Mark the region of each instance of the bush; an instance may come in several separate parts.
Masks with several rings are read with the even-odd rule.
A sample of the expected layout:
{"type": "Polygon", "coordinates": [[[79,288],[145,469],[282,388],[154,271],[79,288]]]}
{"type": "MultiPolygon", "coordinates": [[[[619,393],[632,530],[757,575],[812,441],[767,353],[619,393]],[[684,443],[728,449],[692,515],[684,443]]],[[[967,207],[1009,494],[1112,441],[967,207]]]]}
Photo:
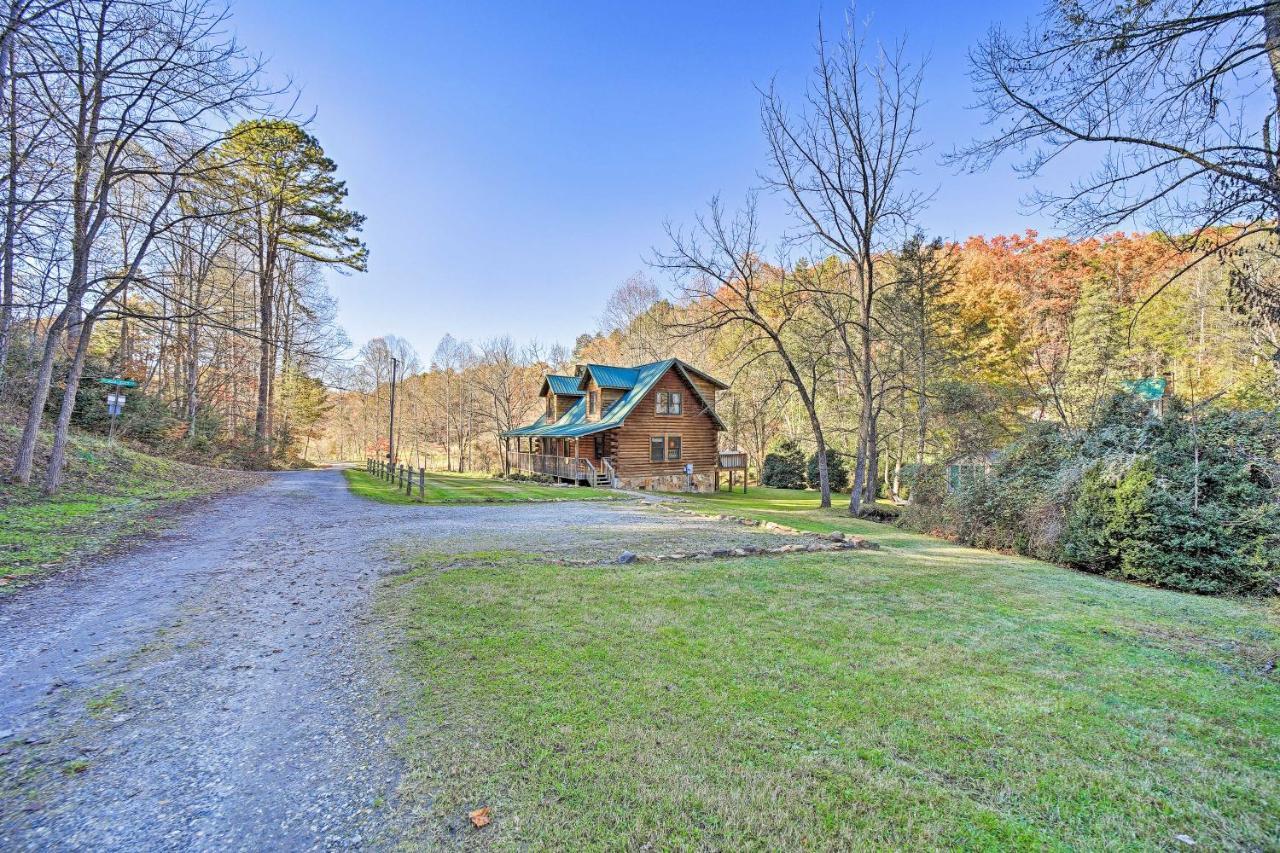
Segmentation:
{"type": "Polygon", "coordinates": [[[806,485],[805,478],[805,457],[799,446],[794,440],[784,438],[765,458],[761,474],[762,485],[786,489],[804,489],[806,485]]]}
{"type": "Polygon", "coordinates": [[[970,545],[1019,552],[1094,572],[1190,592],[1214,594],[1271,594],[1280,580],[1280,419],[1275,412],[1214,410],[1194,418],[1175,401],[1169,402],[1164,420],[1152,418],[1129,398],[1119,397],[1106,406],[1096,428],[1074,435],[1051,425],[1035,424],[997,456],[986,475],[972,478],[947,493],[944,479],[926,468],[912,477],[913,499],[901,517],[904,525],[937,533],[970,545]]]}
{"type": "MultiPolygon", "coordinates": [[[[842,456],[829,448],[826,452],[829,484],[831,491],[836,492],[846,491],[849,486],[849,475],[842,456]]],[[[808,483],[811,489],[819,489],[818,455],[816,451],[808,460],[806,470],[808,483]]]]}

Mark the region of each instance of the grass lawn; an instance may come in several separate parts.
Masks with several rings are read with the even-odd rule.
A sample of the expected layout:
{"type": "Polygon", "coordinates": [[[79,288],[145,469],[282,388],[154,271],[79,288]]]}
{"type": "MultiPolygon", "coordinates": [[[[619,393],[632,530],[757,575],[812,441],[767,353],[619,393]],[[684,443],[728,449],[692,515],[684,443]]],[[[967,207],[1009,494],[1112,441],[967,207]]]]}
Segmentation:
{"type": "Polygon", "coordinates": [[[500,848],[763,849],[901,847],[1177,848],[1183,835],[1203,848],[1274,848],[1280,835],[1280,617],[1270,605],[1200,597],[1118,583],[1026,559],[998,555],[806,508],[814,496],[753,489],[747,507],[736,494],[696,499],[715,511],[758,514],[790,525],[861,532],[884,545],[880,551],[566,569],[520,554],[422,555],[411,573],[389,580],[380,605],[407,633],[402,662],[415,697],[407,719],[405,806],[424,839],[455,843],[471,836],[500,848]],[[494,823],[475,831],[465,813],[490,806],[494,823]]]}
{"type": "MultiPolygon", "coordinates": [[[[132,534],[156,528],[158,514],[186,500],[260,482],[258,475],[206,468],[142,454],[119,444],[108,445],[103,438],[74,433],[70,442],[68,467],[62,490],[50,499],[39,492],[44,469],[38,469],[30,485],[0,484],[0,596],[65,564],[69,560],[90,556],[132,534]]],[[[0,455],[9,458],[19,433],[9,424],[0,426],[0,455]]],[[[36,451],[40,460],[47,452],[47,438],[36,451]]]]}
{"type": "Polygon", "coordinates": [[[614,499],[616,495],[609,490],[555,486],[529,482],[507,481],[484,475],[439,472],[426,474],[425,501],[419,497],[418,481],[415,474],[413,496],[406,495],[402,489],[361,469],[350,468],[343,470],[350,490],[361,497],[388,503],[463,504],[505,502],[614,499]]]}
{"type": "Polygon", "coordinates": [[[682,499],[685,507],[711,513],[722,513],[777,522],[802,530],[827,533],[836,530],[875,538],[877,542],[896,541],[899,531],[892,526],[849,517],[847,510],[848,495],[832,494],[832,508],[822,510],[818,506],[819,499],[816,492],[751,486],[748,493],[723,491],[698,494],[671,494],[673,499],[682,499]]]}

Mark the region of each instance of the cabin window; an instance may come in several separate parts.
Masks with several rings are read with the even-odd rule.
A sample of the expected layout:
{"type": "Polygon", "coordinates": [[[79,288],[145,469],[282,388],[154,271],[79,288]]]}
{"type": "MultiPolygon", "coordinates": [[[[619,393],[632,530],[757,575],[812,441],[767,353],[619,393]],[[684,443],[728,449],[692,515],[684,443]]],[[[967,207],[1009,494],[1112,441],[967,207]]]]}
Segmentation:
{"type": "Polygon", "coordinates": [[[594,437],[594,451],[596,458],[603,458],[604,454],[604,439],[603,434],[597,433],[594,437]]]}
{"type": "Polygon", "coordinates": [[[554,397],[548,396],[547,400],[546,413],[547,419],[551,420],[553,416],[553,405],[554,397]]]}
{"type": "Polygon", "coordinates": [[[676,461],[681,459],[682,442],[680,435],[659,435],[651,437],[651,462],[676,461]]]}
{"type": "Polygon", "coordinates": [[[597,412],[599,401],[599,392],[595,391],[590,391],[588,395],[588,414],[593,415],[597,412]]]}
{"type": "Polygon", "coordinates": [[[680,415],[682,412],[682,392],[671,392],[659,391],[656,396],[656,414],[665,415],[680,415]]]}

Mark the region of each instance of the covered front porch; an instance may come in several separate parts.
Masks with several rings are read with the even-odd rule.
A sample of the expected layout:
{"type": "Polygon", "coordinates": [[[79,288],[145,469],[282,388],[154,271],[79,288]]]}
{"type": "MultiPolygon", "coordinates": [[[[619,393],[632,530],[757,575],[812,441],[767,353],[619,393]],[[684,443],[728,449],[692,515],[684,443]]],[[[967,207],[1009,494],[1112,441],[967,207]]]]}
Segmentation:
{"type": "Polygon", "coordinates": [[[593,444],[585,444],[583,439],[575,438],[514,436],[508,439],[507,458],[508,470],[521,473],[542,475],[573,483],[583,483],[595,486],[612,486],[616,477],[611,459],[596,457],[592,454],[593,444]]]}

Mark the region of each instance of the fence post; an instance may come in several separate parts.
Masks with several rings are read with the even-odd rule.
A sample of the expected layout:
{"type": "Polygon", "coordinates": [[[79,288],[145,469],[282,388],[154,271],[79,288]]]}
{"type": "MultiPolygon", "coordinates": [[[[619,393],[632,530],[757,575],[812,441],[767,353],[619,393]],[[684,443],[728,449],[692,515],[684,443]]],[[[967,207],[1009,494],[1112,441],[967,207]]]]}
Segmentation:
{"type": "Polygon", "coordinates": [[[425,467],[420,467],[419,472],[419,497],[425,502],[425,467]]]}
{"type": "Polygon", "coordinates": [[[406,495],[412,497],[413,481],[413,466],[408,466],[406,470],[406,475],[404,487],[406,495]]]}

